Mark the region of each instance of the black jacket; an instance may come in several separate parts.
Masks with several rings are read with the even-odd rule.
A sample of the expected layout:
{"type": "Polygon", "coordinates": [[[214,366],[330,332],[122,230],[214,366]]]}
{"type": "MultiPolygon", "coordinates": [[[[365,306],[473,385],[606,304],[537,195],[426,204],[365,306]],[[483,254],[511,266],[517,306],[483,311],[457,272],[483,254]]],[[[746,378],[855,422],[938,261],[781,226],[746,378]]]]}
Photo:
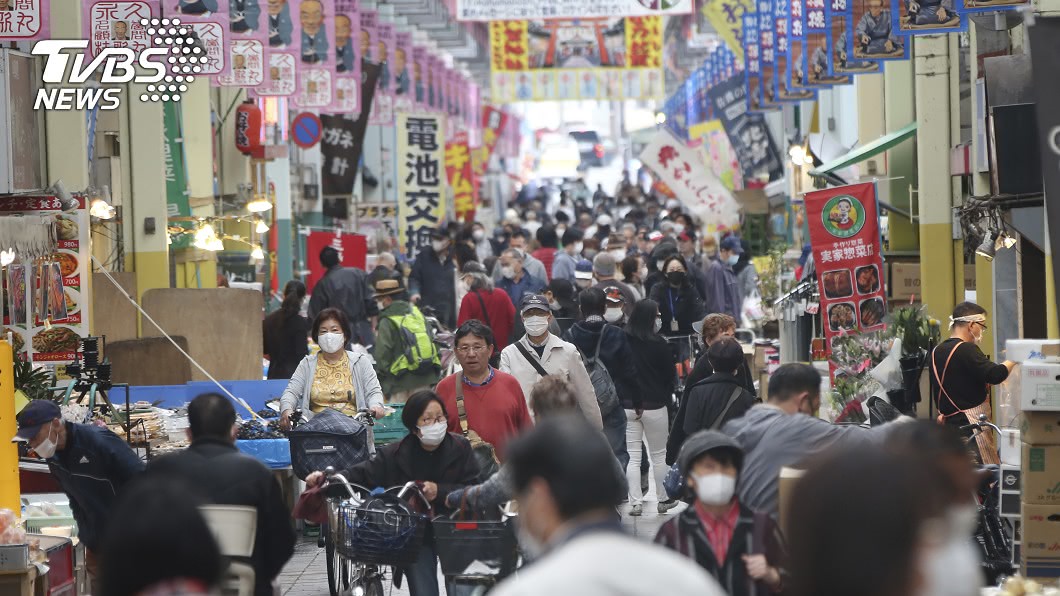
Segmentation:
{"type": "Polygon", "coordinates": [[[691,388],[688,398],[682,401],[671,430],[667,443],[666,463],[671,465],[675,462],[685,439],[696,431],[713,428],[719,430],[728,421],[743,416],[756,402],[755,396],[745,390],[734,375],[727,373],[717,373],[691,388]],[[741,392],[722,420],[717,420],[738,388],[741,392]]]}
{"type": "Polygon", "coordinates": [[[575,345],[581,352],[584,357],[592,357],[595,353],[597,343],[603,333],[603,339],[600,345],[600,360],[607,369],[614,383],[620,401],[639,407],[641,402],[641,391],[637,368],[629,342],[628,337],[622,329],[599,321],[591,323],[581,321],[576,323],[564,334],[563,339],[575,345]]]}
{"type": "MultiPolygon", "coordinates": [[[[639,373],[639,380],[641,395],[641,408],[647,410],[656,410],[670,405],[676,382],[675,357],[672,347],[659,337],[656,341],[646,341],[627,334],[628,339],[633,356],[633,361],[639,373]]],[[[632,401],[623,401],[623,408],[628,409],[635,409],[632,401]]]]}
{"type": "Polygon", "coordinates": [[[440,322],[449,328],[454,328],[456,319],[455,268],[451,255],[447,255],[443,262],[431,246],[423,248],[415,260],[409,278],[410,295],[421,295],[421,304],[433,307],[440,322]]]}
{"type": "Polygon", "coordinates": [[[661,333],[668,336],[687,335],[692,335],[694,332],[692,324],[703,319],[703,302],[700,298],[699,294],[687,280],[680,288],[671,288],[667,282],[661,282],[654,285],[650,293],[650,298],[658,303],[662,321],[661,333]],[[678,324],[678,331],[673,331],[671,324],[675,317],[675,311],[678,324]]]}
{"type": "Polygon", "coordinates": [[[125,441],[109,430],[92,425],[66,423],[67,438],[65,448],[47,461],[51,473],[68,497],[74,517],[77,523],[79,539],[89,549],[97,552],[112,515],[117,496],[123,486],[144,469],[144,465],[125,441]]]}
{"type": "MultiPolygon", "coordinates": [[[[682,400],[686,399],[692,387],[702,381],[714,374],[714,370],[705,353],[703,353],[696,362],[691,372],[685,381],[685,388],[682,396],[682,400]]],[[[736,377],[744,388],[757,398],[757,391],[755,390],[753,376],[745,358],[736,374],[736,377]]]]}
{"type": "Polygon", "coordinates": [[[478,483],[479,469],[468,440],[461,436],[449,433],[438,448],[431,453],[423,448],[418,437],[410,434],[399,442],[389,444],[379,449],[373,459],[357,465],[343,473],[348,481],[368,488],[401,486],[410,481],[435,483],[438,487],[438,494],[433,503],[435,514],[445,514],[451,512],[445,505],[446,498],[451,491],[478,483]]]}
{"type": "Polygon", "coordinates": [[[270,314],[263,320],[263,353],[269,356],[268,379],[290,379],[300,362],[308,353],[308,340],[311,324],[308,319],[297,314],[288,316],[281,310],[270,314]]]}
{"type": "Polygon", "coordinates": [[[314,319],[318,313],[326,308],[337,308],[345,312],[353,328],[352,342],[367,346],[371,345],[375,342],[368,318],[378,315],[378,310],[371,289],[368,284],[366,271],[355,268],[348,268],[338,265],[328,270],[323,277],[313,288],[307,311],[310,320],[314,319]]]}
{"type": "Polygon", "coordinates": [[[214,504],[256,507],[258,513],[255,546],[252,558],[256,579],[255,596],[268,596],[272,594],[271,583],[279,574],[294,552],[295,536],[289,509],[283,499],[280,487],[270,470],[257,460],[238,451],[232,443],[212,438],[195,439],[187,450],[153,460],[148,468],[148,473],[164,477],[179,479],[203,500],[214,504]]]}

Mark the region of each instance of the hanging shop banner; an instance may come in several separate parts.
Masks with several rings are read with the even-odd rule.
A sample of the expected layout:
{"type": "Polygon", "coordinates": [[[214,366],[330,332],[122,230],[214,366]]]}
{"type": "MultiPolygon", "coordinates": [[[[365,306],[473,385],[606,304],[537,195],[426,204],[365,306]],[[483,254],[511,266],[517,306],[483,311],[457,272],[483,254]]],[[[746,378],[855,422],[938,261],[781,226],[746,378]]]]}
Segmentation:
{"type": "Polygon", "coordinates": [[[396,117],[398,168],[398,227],[400,243],[405,255],[413,257],[431,243],[430,232],[437,228],[446,216],[444,175],[445,149],[445,116],[423,113],[399,113],[396,117]]]}
{"type": "Polygon", "coordinates": [[[5,12],[0,12],[0,41],[30,41],[50,38],[50,0],[21,0],[17,1],[7,0],[5,12]]]}
{"type": "Polygon", "coordinates": [[[167,203],[167,217],[187,217],[192,215],[189,202],[188,188],[185,168],[181,113],[179,104],[172,102],[163,102],[163,108],[164,158],[163,163],[164,169],[167,203]]]}
{"type": "Polygon", "coordinates": [[[430,76],[427,58],[427,48],[423,46],[414,45],[412,53],[412,79],[413,97],[414,103],[418,108],[423,109],[430,107],[429,99],[429,90],[428,77],[430,76]]]}
{"type": "Polygon", "coordinates": [[[784,174],[784,165],[779,152],[766,123],[763,115],[749,112],[746,97],[748,91],[744,81],[745,73],[739,73],[707,91],[713,104],[713,112],[720,120],[732,147],[738,158],[744,179],[752,180],[767,176],[770,181],[780,179],[784,174]]]}
{"type": "Polygon", "coordinates": [[[428,53],[425,57],[425,66],[426,78],[425,89],[427,96],[427,103],[428,111],[434,111],[438,110],[442,100],[442,94],[440,82],[441,80],[442,65],[440,59],[428,53]]]}
{"type": "Polygon", "coordinates": [[[832,64],[833,55],[830,51],[829,33],[811,31],[807,33],[805,50],[803,60],[803,67],[805,75],[805,86],[813,88],[825,88],[835,86],[853,84],[853,77],[848,75],[831,75],[834,70],[832,64]]]}
{"type": "Polygon", "coordinates": [[[756,11],[755,0],[713,0],[703,2],[699,10],[707,19],[721,38],[732,50],[740,61],[744,59],[743,44],[744,15],[756,11]]]}
{"type": "Polygon", "coordinates": [[[850,71],[851,65],[867,64],[858,60],[898,60],[908,58],[909,38],[903,35],[899,35],[892,18],[892,4],[877,0],[832,0],[833,3],[842,2],[845,10],[829,13],[832,20],[832,41],[837,47],[842,46],[847,56],[851,56],[855,59],[845,67],[837,61],[833,66],[839,75],[850,71]]]}
{"type": "Polygon", "coordinates": [[[791,62],[794,56],[790,39],[790,28],[792,21],[791,2],[787,0],[773,0],[776,36],[775,41],[776,47],[774,71],[775,75],[775,96],[778,102],[793,103],[815,99],[816,95],[815,91],[803,88],[795,88],[790,85],[791,62]]]}
{"type": "Polygon", "coordinates": [[[85,51],[86,58],[90,59],[103,50],[109,48],[128,48],[137,54],[152,46],[151,36],[147,32],[148,26],[140,23],[142,19],[160,18],[160,8],[157,0],[87,0],[82,3],[83,11],[83,38],[91,41],[85,51]]]}
{"type": "Polygon", "coordinates": [[[336,0],[334,29],[335,33],[335,94],[332,110],[339,113],[356,115],[360,112],[361,60],[360,46],[361,42],[359,5],[357,0],[336,0]]]}
{"type": "Polygon", "coordinates": [[[290,51],[267,49],[266,54],[268,66],[264,84],[249,90],[250,96],[263,97],[289,97],[297,92],[298,55],[290,51]]]}
{"type": "Polygon", "coordinates": [[[814,261],[817,272],[826,340],[830,346],[833,338],[840,335],[877,330],[883,328],[886,309],[883,286],[883,268],[875,183],[866,183],[816,191],[804,195],[814,261]]]}
{"type": "MultiPolygon", "coordinates": [[[[1036,109],[1039,143],[1039,151],[1042,163],[1043,187],[1045,194],[1045,212],[1052,255],[1060,255],[1060,170],[1057,166],[1060,155],[1060,113],[1055,108],[1055,104],[1045,99],[1060,97],[1060,79],[1056,75],[1056,65],[1060,63],[1060,17],[1035,17],[1034,24],[1027,27],[1030,42],[1034,96],[1038,98],[1036,109]]],[[[1060,267],[1053,266],[1053,281],[1056,290],[1060,291],[1060,267]]]]}
{"type": "Polygon", "coordinates": [[[772,0],[759,0],[757,14],[760,51],[760,70],[756,92],[760,109],[777,109],[781,106],[776,100],[776,82],[775,78],[776,48],[775,20],[772,0]]]}
{"type": "Polygon", "coordinates": [[[229,17],[229,0],[162,0],[161,5],[162,14],[166,17],[179,19],[182,24],[186,25],[207,22],[220,22],[228,29],[229,17]]]}
{"type": "MultiPolygon", "coordinates": [[[[343,267],[363,269],[366,267],[367,251],[367,236],[348,233],[337,231],[310,231],[306,240],[306,250],[308,255],[319,255],[324,248],[329,246],[335,249],[339,255],[339,262],[343,267]]],[[[305,280],[307,292],[311,294],[316,284],[323,278],[327,271],[317,258],[306,259],[309,272],[305,280]]]]}
{"type": "Polygon", "coordinates": [[[61,200],[53,196],[17,196],[0,202],[0,215],[31,215],[55,218],[58,250],[54,255],[37,260],[9,265],[7,278],[8,312],[4,318],[5,330],[12,332],[15,355],[24,359],[28,356],[35,362],[64,363],[73,361],[79,348],[79,339],[88,335],[91,300],[86,283],[90,269],[90,225],[86,198],[77,195],[78,209],[63,212],[61,200]]]}
{"type": "Polygon", "coordinates": [[[297,10],[293,11],[295,30],[295,37],[300,38],[298,74],[298,91],[293,102],[299,108],[313,110],[321,110],[329,108],[334,100],[336,69],[336,53],[334,44],[335,0],[294,0],[297,10]]]}
{"type": "MultiPolygon", "coordinates": [[[[758,99],[758,92],[761,76],[760,38],[759,34],[757,13],[748,13],[743,16],[743,45],[745,78],[745,87],[743,97],[747,99],[749,110],[757,112],[762,109],[761,103],[758,99]]],[[[717,106],[713,104],[712,109],[716,110],[717,106]]]]}
{"type": "Polygon", "coordinates": [[[260,40],[235,38],[228,41],[230,66],[228,74],[216,77],[216,82],[221,86],[246,87],[256,87],[264,84],[265,54],[265,46],[260,40]]]}
{"type": "Polygon", "coordinates": [[[393,66],[395,105],[395,110],[411,111],[414,103],[412,70],[411,59],[413,50],[412,39],[412,33],[408,31],[398,31],[395,35],[395,44],[393,52],[393,66]]]}
{"type": "Polygon", "coordinates": [[[673,136],[668,130],[663,129],[658,131],[640,155],[640,160],[659,177],[691,212],[702,220],[712,222],[719,226],[731,227],[739,223],[739,207],[732,195],[702,161],[698,153],[673,136]]]}
{"type": "Polygon", "coordinates": [[[257,40],[272,47],[277,47],[290,44],[291,20],[287,1],[277,2],[266,2],[266,0],[228,0],[229,24],[229,31],[237,38],[257,40]],[[275,32],[283,41],[274,44],[272,37],[275,32]]]}
{"type": "Polygon", "coordinates": [[[1019,9],[1031,4],[1029,0],[964,0],[963,5],[963,11],[966,13],[976,13],[1019,9]]]}
{"type": "Polygon", "coordinates": [[[373,61],[380,65],[380,72],[377,87],[369,117],[369,124],[373,125],[388,126],[394,124],[394,77],[392,69],[394,62],[393,50],[395,42],[395,30],[392,24],[380,22],[376,18],[374,28],[374,38],[373,61]]]}
{"type": "Polygon", "coordinates": [[[202,69],[201,74],[213,77],[222,76],[228,74],[228,47],[227,38],[228,21],[227,14],[222,18],[211,20],[204,19],[188,24],[206,52],[207,62],[201,65],[202,69]]]}
{"type": "Polygon", "coordinates": [[[499,102],[568,99],[599,99],[604,90],[621,92],[604,94],[611,99],[660,99],[662,94],[662,21],[657,17],[632,17],[626,18],[533,21],[499,21],[490,23],[491,69],[493,100],[499,102]]]}
{"type": "MultiPolygon", "coordinates": [[[[854,0],[829,0],[826,15],[830,31],[827,41],[831,60],[829,64],[831,68],[830,75],[837,76],[878,73],[883,72],[883,67],[881,62],[874,60],[860,60],[852,57],[851,49],[854,38],[853,27],[852,4],[854,0]]],[[[885,42],[884,46],[891,49],[893,54],[895,50],[902,52],[905,44],[896,37],[895,41],[885,42]]]]}
{"type": "Polygon", "coordinates": [[[458,221],[467,222],[473,222],[477,205],[472,176],[472,166],[467,132],[461,132],[456,135],[451,142],[446,144],[445,155],[445,165],[448,182],[453,194],[455,216],[458,221]]]}
{"type": "Polygon", "coordinates": [[[584,19],[618,17],[676,15],[683,15],[692,13],[694,9],[694,0],[607,0],[601,1],[579,0],[540,0],[533,2],[498,2],[494,0],[456,0],[457,21],[496,21],[526,19],[584,19]]]}
{"type": "MultiPolygon", "coordinates": [[[[321,140],[322,171],[321,175],[322,185],[322,194],[326,197],[333,195],[343,195],[347,197],[353,192],[357,168],[353,160],[355,152],[354,145],[355,137],[354,132],[356,120],[351,116],[339,114],[320,114],[323,131],[323,136],[321,140]]],[[[331,214],[335,217],[346,218],[345,207],[341,215],[331,214]]]]}
{"type": "Polygon", "coordinates": [[[897,34],[909,34],[920,35],[936,33],[947,33],[967,30],[968,24],[967,14],[962,14],[963,8],[963,0],[893,0],[892,7],[897,6],[898,10],[893,12],[892,16],[893,26],[897,34]]]}
{"type": "Polygon", "coordinates": [[[479,157],[474,163],[475,167],[473,173],[476,180],[484,175],[494,152],[501,137],[505,130],[509,117],[507,113],[492,106],[484,106],[482,113],[482,145],[478,149],[479,157]]]}

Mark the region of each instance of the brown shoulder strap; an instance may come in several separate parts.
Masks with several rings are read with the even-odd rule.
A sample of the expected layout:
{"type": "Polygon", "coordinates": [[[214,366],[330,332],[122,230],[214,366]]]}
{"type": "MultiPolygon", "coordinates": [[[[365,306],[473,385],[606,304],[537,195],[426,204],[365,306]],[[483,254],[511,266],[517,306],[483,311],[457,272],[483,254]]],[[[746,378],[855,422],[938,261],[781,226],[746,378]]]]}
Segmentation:
{"type": "Polygon", "coordinates": [[[464,401],[463,380],[463,376],[462,372],[454,375],[455,377],[456,395],[457,409],[460,420],[460,424],[463,435],[467,437],[469,432],[469,428],[464,401]]]}
{"type": "Polygon", "coordinates": [[[940,417],[945,418],[949,417],[965,412],[958,407],[952,398],[945,389],[943,382],[946,376],[950,362],[958,349],[965,341],[960,341],[951,351],[947,357],[943,370],[941,378],[940,378],[935,360],[935,353],[940,346],[936,346],[932,353],[932,371],[937,383],[939,387],[939,394],[937,398],[937,406],[940,410],[940,417]],[[949,415],[941,415],[941,398],[944,394],[957,411],[949,415]]]}

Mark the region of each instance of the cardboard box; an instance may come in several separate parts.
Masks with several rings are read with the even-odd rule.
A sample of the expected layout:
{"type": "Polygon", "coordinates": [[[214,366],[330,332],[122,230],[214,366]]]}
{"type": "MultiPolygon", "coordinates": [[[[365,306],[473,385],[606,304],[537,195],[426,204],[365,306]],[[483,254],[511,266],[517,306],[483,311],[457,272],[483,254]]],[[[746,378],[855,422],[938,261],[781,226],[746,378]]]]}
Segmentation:
{"type": "Polygon", "coordinates": [[[908,299],[913,296],[921,296],[921,281],[920,272],[921,268],[919,263],[900,263],[896,262],[891,265],[891,273],[888,284],[891,298],[896,299],[908,299]]]}
{"type": "Polygon", "coordinates": [[[778,519],[782,533],[788,534],[788,525],[790,518],[790,504],[795,487],[800,479],[806,472],[795,468],[786,467],[782,467],[780,471],[778,490],[778,519]]]}
{"type": "Polygon", "coordinates": [[[1023,490],[1023,502],[1035,505],[1047,505],[1060,506],[1060,446],[1035,446],[1024,443],[1021,474],[1021,479],[1023,490]]]}
{"type": "Polygon", "coordinates": [[[768,372],[761,372],[759,376],[759,389],[758,393],[761,401],[764,402],[768,400],[768,386],[770,375],[768,372]]]}
{"type": "Polygon", "coordinates": [[[1040,578],[1060,577],[1060,506],[1038,505],[1024,503],[1022,521],[1022,562],[1021,571],[1025,577],[1040,578]]]}
{"type": "MultiPolygon", "coordinates": [[[[1041,446],[1060,445],[1060,412],[1041,412],[1030,411],[1021,413],[1020,422],[1021,428],[1019,432],[1020,440],[1030,445],[1041,446]]],[[[1006,447],[1002,446],[1003,453],[1006,447]]]]}
{"type": "Polygon", "coordinates": [[[1028,361],[1021,364],[1022,372],[1020,381],[1021,389],[1021,410],[1025,412],[1032,411],[1060,411],[1060,363],[1028,361]]]}
{"type": "Polygon", "coordinates": [[[1022,456],[1021,431],[1016,429],[1002,429],[1001,435],[998,439],[998,445],[1000,452],[1001,463],[1005,465],[1019,467],[1022,456]]]}

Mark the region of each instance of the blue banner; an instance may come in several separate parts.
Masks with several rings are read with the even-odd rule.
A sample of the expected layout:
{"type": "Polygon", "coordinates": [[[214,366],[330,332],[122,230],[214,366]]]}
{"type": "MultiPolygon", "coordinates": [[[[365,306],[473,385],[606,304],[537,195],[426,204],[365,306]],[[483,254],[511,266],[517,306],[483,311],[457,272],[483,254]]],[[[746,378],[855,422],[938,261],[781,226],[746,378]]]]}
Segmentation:
{"type": "Polygon", "coordinates": [[[909,55],[909,37],[898,33],[893,21],[890,5],[884,0],[831,0],[832,6],[841,6],[844,10],[831,10],[830,17],[833,22],[833,40],[837,48],[842,44],[848,58],[846,64],[847,70],[842,70],[842,65],[836,73],[851,72],[876,72],[880,70],[858,70],[859,66],[867,68],[863,63],[867,60],[896,60],[907,59],[909,55]]]}
{"type": "Polygon", "coordinates": [[[892,22],[896,34],[907,34],[920,35],[936,33],[947,33],[967,30],[968,24],[967,16],[964,12],[964,5],[963,0],[892,0],[892,22]]]}

